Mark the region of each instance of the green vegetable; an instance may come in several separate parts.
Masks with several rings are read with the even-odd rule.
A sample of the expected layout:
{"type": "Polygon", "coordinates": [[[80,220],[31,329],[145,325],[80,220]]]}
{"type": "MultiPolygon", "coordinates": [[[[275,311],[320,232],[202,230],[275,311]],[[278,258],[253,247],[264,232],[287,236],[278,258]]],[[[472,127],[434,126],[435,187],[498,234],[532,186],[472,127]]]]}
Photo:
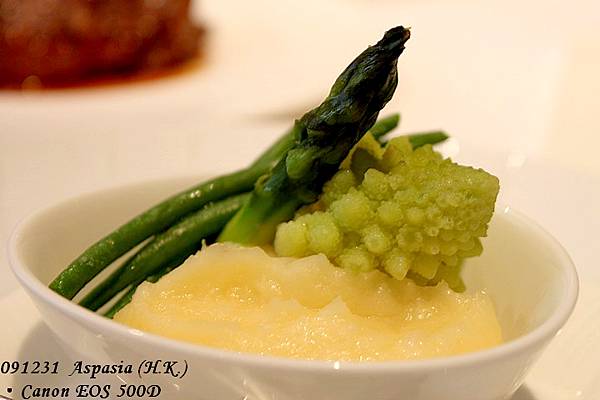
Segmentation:
{"type": "MultiPolygon", "coordinates": [[[[396,127],[399,120],[399,114],[394,115],[378,120],[369,131],[371,134],[380,138],[388,133],[396,127]]],[[[421,146],[425,144],[434,144],[447,138],[445,134],[441,132],[435,132],[433,133],[420,133],[408,135],[408,139],[413,143],[413,147],[417,146],[421,146]]],[[[142,278],[139,282],[135,282],[132,286],[115,304],[104,316],[111,318],[122,308],[129,303],[137,287],[143,280],[142,278]]],[[[286,135],[282,136],[276,144],[272,146],[272,149],[276,149],[282,145],[287,147],[290,142],[291,130],[286,135]]],[[[148,276],[145,280],[151,282],[156,282],[158,278],[171,271],[173,267],[169,266],[157,274],[148,276]]],[[[175,266],[180,265],[183,261],[197,250],[199,246],[193,246],[189,252],[184,252],[184,258],[175,260],[175,266]]],[[[263,157],[268,156],[268,152],[263,157]]]]}
{"type": "MultiPolygon", "coordinates": [[[[75,260],[49,285],[51,289],[65,297],[71,299],[90,281],[102,270],[134,247],[153,235],[169,227],[179,219],[189,213],[197,210],[209,202],[219,200],[231,195],[252,189],[257,179],[269,170],[294,144],[296,131],[292,128],[282,136],[268,149],[247,169],[213,179],[193,187],[166,200],[139,215],[93,245],[75,260]]],[[[395,127],[387,119],[377,123],[374,127],[379,126],[378,130],[383,136],[395,127]]]]}
{"type": "Polygon", "coordinates": [[[80,290],[100,272],[114,261],[139,244],[153,235],[162,231],[190,212],[196,211],[211,201],[215,201],[252,189],[257,179],[269,170],[293,144],[293,132],[289,132],[284,135],[248,168],[237,172],[219,177],[197,185],[166,200],[137,216],[90,247],[76,259],[57,277],[48,285],[52,290],[69,299],[73,298],[80,290]]]}
{"type": "Polygon", "coordinates": [[[249,194],[240,194],[216,203],[209,204],[202,209],[190,215],[167,230],[157,235],[138,252],[81,300],[80,305],[95,311],[101,307],[118,293],[133,283],[139,282],[169,264],[172,260],[189,251],[192,246],[198,248],[201,241],[206,238],[219,232],[227,222],[242,206],[249,199],[249,194]]]}
{"type": "Polygon", "coordinates": [[[404,49],[404,45],[410,36],[409,30],[399,27],[389,30],[376,45],[368,48],[353,61],[337,79],[328,96],[321,105],[305,114],[294,126],[295,144],[274,168],[271,172],[260,178],[249,200],[227,225],[219,237],[218,241],[229,241],[247,245],[268,243],[273,239],[276,225],[291,218],[297,207],[314,201],[319,194],[324,183],[333,176],[350,150],[374,123],[379,112],[391,98],[397,85],[397,59],[404,49]]]}
{"type": "MultiPolygon", "coordinates": [[[[198,245],[193,245],[176,258],[155,274],[148,276],[145,281],[153,283],[157,282],[160,278],[179,266],[191,255],[195,253],[198,249],[198,245]]],[[[131,286],[115,303],[104,315],[105,316],[112,319],[118,311],[131,302],[132,298],[136,291],[138,286],[144,281],[144,279],[140,279],[132,284],[131,286]]]]}
{"type": "Polygon", "coordinates": [[[414,150],[425,145],[429,144],[433,145],[444,141],[448,139],[448,135],[442,131],[433,131],[429,132],[417,133],[408,135],[409,142],[414,150]]]}
{"type": "Polygon", "coordinates": [[[380,119],[368,130],[375,139],[379,139],[386,135],[387,133],[391,131],[397,127],[400,121],[400,115],[396,113],[386,117],[380,119]]]}
{"type": "Polygon", "coordinates": [[[294,145],[295,137],[295,127],[292,127],[285,133],[262,154],[259,158],[255,160],[249,168],[258,171],[268,170],[273,167],[273,165],[279,161],[282,156],[286,154],[289,149],[294,145]]]}
{"type": "MultiPolygon", "coordinates": [[[[422,132],[407,134],[403,136],[407,136],[411,144],[414,149],[429,144],[433,145],[447,140],[449,136],[444,131],[430,131],[426,132],[422,132]]],[[[386,117],[380,118],[368,131],[374,138],[381,141],[385,135],[396,128],[400,121],[400,114],[396,113],[386,117]]],[[[380,144],[384,145],[387,143],[382,143],[380,144]]]]}
{"type": "Polygon", "coordinates": [[[131,302],[134,295],[138,287],[143,281],[139,281],[134,283],[117,301],[108,311],[104,313],[105,317],[112,319],[116,313],[131,302]]]}
{"type": "Polygon", "coordinates": [[[339,171],[325,186],[318,202],[310,207],[311,212],[300,214],[292,221],[282,224],[278,227],[274,243],[277,255],[301,257],[321,252],[341,267],[361,272],[379,269],[398,279],[404,279],[407,275],[418,283],[433,284],[443,280],[453,289],[459,291],[464,289],[460,274],[460,265],[465,258],[479,255],[482,250],[480,238],[485,236],[499,189],[498,179],[482,170],[456,164],[436,153],[429,144],[413,150],[407,137],[392,139],[385,149],[373,148],[374,139],[365,137],[354,152],[349,169],[339,171]],[[355,169],[355,161],[363,164],[355,169]]]}
{"type": "MultiPolygon", "coordinates": [[[[380,110],[392,96],[397,83],[396,61],[410,35],[408,30],[398,27],[387,32],[380,42],[366,50],[350,64],[335,82],[329,95],[320,106],[306,114],[247,169],[205,182],[172,197],[134,218],[89,248],[73,262],[50,284],[50,288],[67,298],[72,298],[102,270],[143,241],[149,240],[142,248],[85,297],[79,303],[95,311],[121,291],[130,288],[106,315],[111,316],[129,301],[138,284],[172,270],[171,263],[194,252],[202,239],[219,233],[228,220],[235,215],[218,238],[222,241],[233,241],[244,244],[263,244],[272,240],[277,223],[290,219],[297,207],[315,200],[320,193],[323,185],[337,170],[341,162],[367,130],[379,140],[398,125],[399,114],[391,115],[374,123],[380,110]],[[253,188],[252,195],[238,195],[253,188]]],[[[447,138],[443,133],[411,135],[410,140],[417,145],[441,141],[447,138]]],[[[364,166],[371,162],[368,153],[364,160],[364,166]]],[[[366,155],[359,152],[357,159],[366,155]]]]}
{"type": "Polygon", "coordinates": [[[108,311],[104,313],[104,316],[111,319],[113,318],[115,314],[132,301],[133,296],[135,293],[138,287],[143,281],[141,281],[133,284],[117,301],[108,311]]]}

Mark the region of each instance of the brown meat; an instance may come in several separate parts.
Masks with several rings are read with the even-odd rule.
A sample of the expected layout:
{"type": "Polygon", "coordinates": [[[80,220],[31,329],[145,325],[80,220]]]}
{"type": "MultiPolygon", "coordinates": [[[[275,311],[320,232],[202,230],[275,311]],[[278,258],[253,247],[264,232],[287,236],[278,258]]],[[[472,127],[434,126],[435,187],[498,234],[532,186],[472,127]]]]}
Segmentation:
{"type": "Polygon", "coordinates": [[[0,85],[18,85],[28,76],[37,76],[42,82],[59,81],[75,81],[99,74],[154,70],[180,62],[195,55],[198,50],[200,29],[189,19],[190,0],[0,0],[0,85]]]}

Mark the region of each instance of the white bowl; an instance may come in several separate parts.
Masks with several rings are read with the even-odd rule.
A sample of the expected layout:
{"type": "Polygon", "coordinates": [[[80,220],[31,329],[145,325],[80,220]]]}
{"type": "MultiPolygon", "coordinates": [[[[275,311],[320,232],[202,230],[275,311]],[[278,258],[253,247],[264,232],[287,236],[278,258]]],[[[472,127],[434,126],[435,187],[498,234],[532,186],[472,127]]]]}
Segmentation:
{"type": "MultiPolygon", "coordinates": [[[[188,398],[218,400],[241,399],[254,400],[323,399],[340,400],[365,399],[388,400],[499,400],[509,398],[522,382],[528,369],[567,320],[576,302],[578,287],[576,271],[568,255],[558,242],[531,220],[507,208],[497,210],[484,243],[484,255],[469,261],[465,269],[465,280],[469,288],[485,288],[494,301],[506,343],[488,350],[457,356],[415,361],[372,362],[367,363],[304,361],[237,353],[180,342],[131,329],[88,311],[52,292],[46,287],[52,278],[89,245],[129,218],[161,199],[189,185],[198,179],[183,178],[174,180],[142,183],[79,196],[39,212],[23,221],[16,229],[9,243],[9,256],[12,269],[39,309],[47,324],[74,358],[99,363],[131,363],[136,371],[141,360],[176,360],[189,366],[182,379],[166,375],[145,376],[142,382],[161,385],[161,398],[188,398]]],[[[127,382],[136,382],[134,374],[123,374],[119,377],[127,382]]]]}

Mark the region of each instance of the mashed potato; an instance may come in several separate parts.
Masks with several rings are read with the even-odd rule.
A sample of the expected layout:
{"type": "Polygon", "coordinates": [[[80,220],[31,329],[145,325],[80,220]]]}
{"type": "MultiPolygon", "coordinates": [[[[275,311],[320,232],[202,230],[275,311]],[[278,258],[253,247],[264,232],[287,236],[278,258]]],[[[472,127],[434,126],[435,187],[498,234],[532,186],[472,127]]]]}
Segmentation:
{"type": "Polygon", "coordinates": [[[376,270],[359,274],[335,267],[321,254],[299,259],[271,257],[259,248],[246,248],[225,244],[215,244],[190,257],[183,265],[154,284],[144,283],[138,289],[131,303],[115,316],[115,320],[141,330],[176,339],[241,352],[305,359],[366,361],[416,359],[451,355],[484,349],[501,343],[501,332],[491,300],[484,292],[455,293],[443,283],[435,287],[419,287],[409,280],[398,281],[376,270]]]}

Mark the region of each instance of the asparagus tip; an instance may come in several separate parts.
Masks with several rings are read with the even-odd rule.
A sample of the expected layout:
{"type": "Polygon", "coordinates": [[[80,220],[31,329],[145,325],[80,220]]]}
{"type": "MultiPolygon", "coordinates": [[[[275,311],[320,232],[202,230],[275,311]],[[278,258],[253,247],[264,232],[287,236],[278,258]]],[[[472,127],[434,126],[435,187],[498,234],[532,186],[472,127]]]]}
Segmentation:
{"type": "Polygon", "coordinates": [[[387,51],[394,51],[393,56],[397,57],[401,54],[404,49],[404,44],[411,36],[410,32],[410,28],[405,28],[402,26],[397,26],[385,32],[384,37],[376,44],[379,46],[385,47],[387,51]]]}

